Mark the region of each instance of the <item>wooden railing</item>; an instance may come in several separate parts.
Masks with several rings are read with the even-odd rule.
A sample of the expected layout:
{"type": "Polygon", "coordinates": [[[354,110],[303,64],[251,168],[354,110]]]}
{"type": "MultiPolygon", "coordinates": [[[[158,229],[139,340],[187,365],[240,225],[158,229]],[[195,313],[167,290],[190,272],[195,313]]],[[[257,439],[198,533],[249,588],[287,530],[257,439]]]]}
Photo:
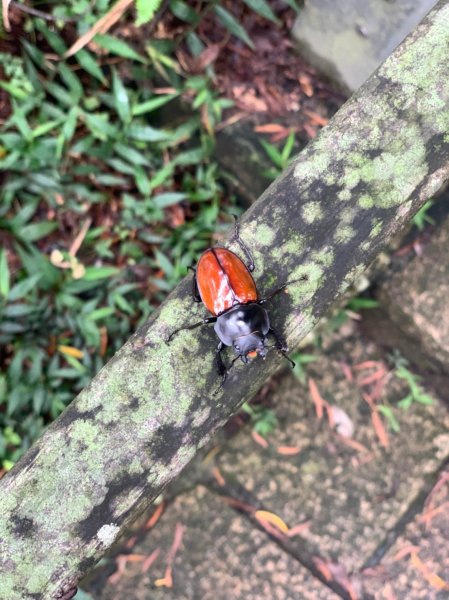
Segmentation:
{"type": "MultiPolygon", "coordinates": [[[[213,394],[219,383],[213,362],[217,340],[213,330],[206,327],[178,334],[169,346],[164,341],[173,329],[206,316],[204,308],[190,301],[190,282],[187,278],[61,415],[0,483],[0,600],[42,600],[58,598],[75,584],[96,562],[130,522],[160,494],[165,485],[178,475],[199,449],[278,367],[282,359],[275,351],[249,365],[237,364],[219,394],[213,394]]],[[[273,321],[293,349],[317,321],[410,218],[449,179],[449,1],[444,0],[343,107],[321,133],[243,217],[240,233],[256,256],[255,276],[262,292],[306,274],[309,279],[290,286],[287,293],[275,297],[269,310],[273,321]]]]}

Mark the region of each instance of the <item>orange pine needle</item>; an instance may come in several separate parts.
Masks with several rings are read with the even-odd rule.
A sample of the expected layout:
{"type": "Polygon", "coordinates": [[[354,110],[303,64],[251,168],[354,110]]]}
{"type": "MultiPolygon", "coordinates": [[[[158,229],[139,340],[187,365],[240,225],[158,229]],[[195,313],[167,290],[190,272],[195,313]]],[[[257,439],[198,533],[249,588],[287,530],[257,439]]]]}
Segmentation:
{"type": "Polygon", "coordinates": [[[313,561],[316,567],[321,574],[327,582],[334,580],[331,571],[327,565],[325,561],[318,557],[313,557],[313,561]]]}
{"type": "Polygon", "coordinates": [[[146,558],[142,565],[141,573],[146,573],[154,562],[155,562],[158,557],[160,553],[160,548],[158,547],[146,558]]]}
{"type": "Polygon", "coordinates": [[[313,378],[309,378],[309,389],[312,401],[314,402],[315,406],[317,419],[320,420],[322,419],[324,412],[324,408],[325,402],[320,394],[317,386],[313,378]]]}
{"type": "Polygon", "coordinates": [[[254,430],[250,433],[254,441],[259,445],[264,448],[268,448],[269,444],[267,440],[262,436],[254,430]]]}
{"type": "Polygon", "coordinates": [[[378,411],[374,409],[371,414],[372,421],[374,429],[379,440],[381,444],[384,448],[389,448],[389,440],[388,435],[382,420],[378,411]]]}
{"type": "Polygon", "coordinates": [[[297,455],[301,450],[302,449],[296,446],[279,446],[276,450],[278,454],[289,456],[290,455],[297,455]]]}
{"type": "Polygon", "coordinates": [[[286,534],[289,538],[296,537],[294,536],[300,535],[311,527],[312,522],[309,520],[304,522],[290,528],[286,534]]]}
{"type": "Polygon", "coordinates": [[[144,529],[148,530],[154,527],[154,526],[162,515],[165,509],[165,504],[163,501],[162,503],[158,505],[146,523],[145,522],[144,529]]]}
{"type": "Polygon", "coordinates": [[[84,352],[74,347],[63,345],[58,345],[57,348],[61,353],[78,359],[82,359],[84,355],[84,352]]]}
{"type": "Polygon", "coordinates": [[[384,368],[380,369],[358,381],[358,385],[360,386],[364,386],[369,385],[385,377],[386,373],[384,368]]]}
{"type": "Polygon", "coordinates": [[[289,529],[285,522],[277,515],[271,512],[263,510],[257,510],[254,515],[257,520],[262,524],[268,523],[272,525],[276,528],[283,533],[287,533],[289,529]]]}
{"type": "Polygon", "coordinates": [[[219,486],[225,486],[226,482],[218,467],[215,467],[212,469],[212,473],[219,486]]]}
{"type": "Polygon", "coordinates": [[[411,552],[411,564],[421,573],[431,586],[436,589],[443,590],[449,590],[449,583],[444,580],[438,575],[430,570],[422,561],[418,556],[417,552],[411,552]]]}

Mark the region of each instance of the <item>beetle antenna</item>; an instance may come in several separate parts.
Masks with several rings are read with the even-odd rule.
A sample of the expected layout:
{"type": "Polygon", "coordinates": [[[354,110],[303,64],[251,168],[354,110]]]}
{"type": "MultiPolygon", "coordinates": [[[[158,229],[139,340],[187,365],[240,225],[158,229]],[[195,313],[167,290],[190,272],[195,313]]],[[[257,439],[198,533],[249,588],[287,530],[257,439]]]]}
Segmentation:
{"type": "Polygon", "coordinates": [[[235,240],[239,245],[242,251],[245,255],[248,262],[247,267],[250,272],[254,272],[255,266],[254,259],[248,247],[245,243],[240,236],[238,216],[233,215],[235,220],[235,240]]]}
{"type": "Polygon", "coordinates": [[[304,281],[308,280],[308,276],[309,275],[305,274],[300,277],[300,278],[293,280],[287,282],[277,289],[269,293],[266,297],[262,298],[258,301],[258,304],[263,304],[267,302],[273,298],[276,295],[287,288],[290,285],[304,281]]]}

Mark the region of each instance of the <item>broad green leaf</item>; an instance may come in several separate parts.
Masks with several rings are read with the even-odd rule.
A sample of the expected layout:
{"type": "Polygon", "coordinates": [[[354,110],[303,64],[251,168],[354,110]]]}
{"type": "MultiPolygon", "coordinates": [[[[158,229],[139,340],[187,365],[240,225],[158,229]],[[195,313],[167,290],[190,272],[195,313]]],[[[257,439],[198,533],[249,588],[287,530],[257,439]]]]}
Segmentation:
{"type": "Polygon", "coordinates": [[[159,208],[164,208],[168,206],[176,204],[185,199],[188,196],[184,193],[176,192],[168,192],[166,193],[162,193],[155,196],[152,199],[155,205],[159,208]]]}
{"type": "Polygon", "coordinates": [[[139,26],[149,22],[153,19],[155,12],[159,9],[162,0],[136,0],[135,5],[137,14],[136,25],[139,26]]]}
{"type": "Polygon", "coordinates": [[[278,167],[282,168],[284,161],[282,155],[274,145],[269,143],[265,140],[261,139],[260,141],[262,146],[272,162],[278,167]]]}
{"type": "Polygon", "coordinates": [[[94,321],[106,318],[110,316],[115,313],[115,309],[112,307],[103,307],[95,310],[90,313],[87,318],[93,321],[94,321]]]}
{"type": "Polygon", "coordinates": [[[173,276],[174,271],[174,267],[170,260],[161,252],[156,249],[155,252],[156,259],[160,267],[165,274],[169,277],[173,276]]]}
{"type": "Polygon", "coordinates": [[[83,280],[88,281],[94,281],[108,278],[117,275],[120,271],[120,269],[113,267],[109,267],[87,267],[83,280]]]}
{"type": "Polygon", "coordinates": [[[85,71],[103,84],[108,83],[102,71],[97,62],[92,55],[86,49],[81,49],[76,53],[74,57],[85,71]]]}
{"type": "Polygon", "coordinates": [[[15,98],[19,100],[24,100],[29,97],[29,93],[24,90],[21,86],[15,85],[10,82],[0,81],[0,88],[4,89],[9,94],[15,98]]]}
{"type": "Polygon", "coordinates": [[[160,129],[156,129],[150,126],[142,126],[136,123],[132,123],[128,129],[128,136],[139,141],[152,142],[165,141],[171,139],[172,135],[171,132],[164,130],[160,129]]]}
{"type": "Polygon", "coordinates": [[[170,9],[173,14],[178,18],[192,25],[197,25],[200,20],[200,15],[195,10],[195,9],[182,0],[171,0],[170,5],[170,9]]]}
{"type": "Polygon", "coordinates": [[[153,111],[171,101],[172,99],[176,98],[180,94],[170,94],[168,95],[157,96],[149,100],[139,104],[135,105],[132,109],[132,115],[137,116],[153,111]]]}
{"type": "Polygon", "coordinates": [[[381,414],[384,415],[387,420],[389,426],[392,431],[396,432],[396,433],[400,431],[400,425],[394,414],[393,410],[390,406],[379,404],[378,409],[381,414]]]}
{"type": "Polygon", "coordinates": [[[214,8],[215,13],[224,27],[230,31],[234,35],[240,39],[252,49],[255,50],[255,46],[254,45],[243,26],[238,22],[234,16],[220,5],[216,5],[214,8]]]}
{"type": "Polygon", "coordinates": [[[35,288],[42,275],[41,273],[36,273],[13,286],[10,291],[8,295],[8,300],[12,302],[25,297],[29,292],[35,288]]]}
{"type": "Polygon", "coordinates": [[[109,115],[106,113],[95,113],[93,114],[85,112],[83,115],[86,125],[93,135],[99,139],[105,141],[109,138],[114,138],[118,133],[118,129],[114,125],[109,122],[109,115]]]}
{"type": "Polygon", "coordinates": [[[76,99],[77,103],[82,98],[84,94],[84,90],[80,80],[74,71],[65,63],[61,62],[58,67],[58,71],[61,77],[64,82],[76,99]]]}
{"type": "Polygon", "coordinates": [[[121,39],[106,34],[95,36],[94,41],[100,46],[111,53],[122,57],[141,62],[146,63],[146,59],[135,51],[134,49],[121,39]]]}
{"type": "Polygon", "coordinates": [[[43,221],[39,223],[33,223],[25,226],[18,231],[18,235],[26,242],[33,242],[38,240],[46,236],[52,232],[58,227],[57,223],[53,222],[43,221]]]}
{"type": "Polygon", "coordinates": [[[0,253],[0,294],[3,298],[7,298],[10,288],[10,274],[7,259],[6,250],[2,250],[0,253]]]}
{"type": "Polygon", "coordinates": [[[112,74],[112,80],[113,86],[112,86],[114,97],[114,102],[115,108],[122,122],[126,123],[131,120],[131,116],[129,99],[127,91],[115,69],[113,69],[112,74]]]}
{"type": "Polygon", "coordinates": [[[244,0],[244,3],[252,10],[261,16],[271,21],[276,24],[279,24],[280,22],[275,15],[272,10],[270,6],[266,0],[244,0]]]}
{"type": "Polygon", "coordinates": [[[57,127],[61,124],[61,120],[52,120],[54,121],[49,121],[40,125],[39,125],[34,129],[32,131],[32,138],[34,139],[41,136],[46,134],[57,127]]]}
{"type": "Polygon", "coordinates": [[[4,308],[3,313],[5,317],[12,317],[12,318],[24,316],[36,311],[36,307],[28,304],[20,303],[10,304],[4,308]]]}
{"type": "Polygon", "coordinates": [[[53,31],[49,30],[44,21],[40,19],[35,19],[34,22],[37,30],[40,31],[55,52],[61,56],[67,51],[67,47],[59,35],[53,31]]]}
{"type": "Polygon", "coordinates": [[[116,143],[114,147],[115,152],[125,160],[129,162],[134,165],[148,166],[150,164],[148,158],[143,154],[133,147],[120,143],[116,143]]]}

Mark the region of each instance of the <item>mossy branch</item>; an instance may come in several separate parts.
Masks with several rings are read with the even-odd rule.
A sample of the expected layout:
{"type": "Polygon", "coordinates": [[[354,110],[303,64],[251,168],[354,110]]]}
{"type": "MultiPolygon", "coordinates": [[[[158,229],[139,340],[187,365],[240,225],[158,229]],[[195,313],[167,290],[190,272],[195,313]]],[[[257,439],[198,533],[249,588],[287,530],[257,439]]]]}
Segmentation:
{"type": "MultiPolygon", "coordinates": [[[[216,341],[213,329],[180,333],[169,346],[163,340],[175,328],[203,317],[205,309],[190,302],[190,280],[180,285],[145,326],[134,335],[4,479],[0,483],[0,599],[5,600],[41,600],[57,598],[61,591],[72,586],[91,568],[122,531],[186,465],[205,442],[280,364],[281,358],[273,351],[264,362],[259,360],[250,365],[238,365],[219,395],[211,394],[219,384],[213,363],[216,341]]],[[[241,223],[241,234],[256,256],[256,277],[262,293],[306,273],[309,277],[272,301],[272,321],[293,348],[399,229],[449,178],[449,2],[440,2],[431,14],[346,104],[323,131],[247,213],[241,223]]]]}

